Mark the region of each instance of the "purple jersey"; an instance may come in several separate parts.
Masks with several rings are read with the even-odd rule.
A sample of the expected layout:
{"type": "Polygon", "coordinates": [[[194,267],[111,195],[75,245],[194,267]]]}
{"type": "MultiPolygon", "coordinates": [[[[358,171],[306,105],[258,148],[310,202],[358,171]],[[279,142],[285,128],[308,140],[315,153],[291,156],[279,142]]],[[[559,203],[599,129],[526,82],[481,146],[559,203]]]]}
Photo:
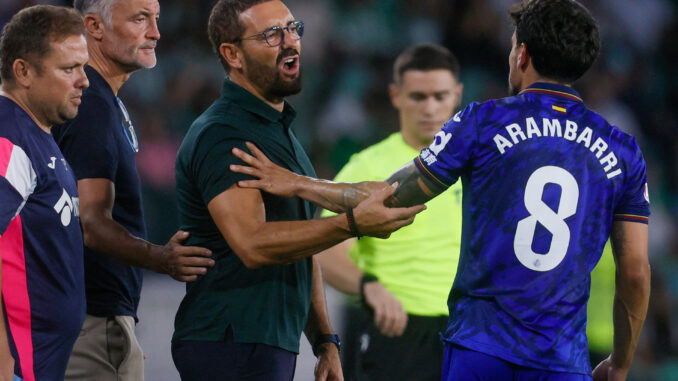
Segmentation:
{"type": "Polygon", "coordinates": [[[83,322],[85,313],[83,247],[78,214],[77,186],[71,170],[50,134],[38,127],[25,111],[8,98],[0,96],[0,219],[0,252],[2,259],[2,290],[7,330],[12,354],[15,359],[15,373],[26,381],[43,380],[63,380],[68,359],[83,322]]]}
{"type": "Polygon", "coordinates": [[[649,212],[645,161],[635,140],[586,107],[577,93],[571,87],[537,82],[514,97],[471,104],[451,119],[428,147],[414,160],[418,169],[443,189],[461,178],[463,186],[463,223],[460,261],[456,278],[448,300],[450,319],[445,335],[447,341],[524,366],[555,371],[591,373],[585,335],[586,305],[589,296],[590,274],[600,257],[614,219],[647,223],[649,212]]]}

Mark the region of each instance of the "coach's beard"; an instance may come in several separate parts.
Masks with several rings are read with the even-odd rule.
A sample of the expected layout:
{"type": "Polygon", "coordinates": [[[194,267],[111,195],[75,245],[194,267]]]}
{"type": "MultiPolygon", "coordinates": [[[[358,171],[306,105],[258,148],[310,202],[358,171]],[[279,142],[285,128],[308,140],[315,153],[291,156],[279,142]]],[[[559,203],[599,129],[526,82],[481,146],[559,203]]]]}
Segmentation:
{"type": "MultiPolygon", "coordinates": [[[[274,101],[299,93],[302,88],[302,74],[300,68],[297,76],[292,80],[285,80],[282,75],[278,66],[270,67],[255,60],[245,53],[244,56],[248,69],[248,80],[253,83],[256,87],[262,89],[263,95],[267,100],[274,101]]],[[[276,64],[278,64],[286,57],[297,54],[296,50],[292,49],[286,49],[279,54],[276,64]]]]}

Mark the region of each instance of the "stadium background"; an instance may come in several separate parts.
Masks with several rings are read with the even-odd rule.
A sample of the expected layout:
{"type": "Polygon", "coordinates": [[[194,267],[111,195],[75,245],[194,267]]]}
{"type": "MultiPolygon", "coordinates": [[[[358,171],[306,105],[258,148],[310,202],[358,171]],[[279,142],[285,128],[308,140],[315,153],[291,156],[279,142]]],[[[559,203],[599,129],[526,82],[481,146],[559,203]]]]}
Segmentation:
{"type": "MultiPolygon", "coordinates": [[[[405,47],[416,42],[432,41],[444,44],[458,56],[462,66],[461,79],[465,86],[462,106],[472,101],[506,96],[511,28],[505,11],[512,0],[286,0],[296,18],[306,22],[302,56],[304,91],[290,100],[299,113],[294,127],[321,177],[332,178],[353,153],[381,139],[397,129],[397,117],[386,97],[393,59],[405,47]]],[[[603,53],[592,70],[575,85],[589,106],[603,114],[610,121],[637,138],[647,158],[652,212],[650,227],[650,253],[653,270],[653,287],[649,313],[632,369],[631,380],[678,380],[677,336],[673,327],[678,327],[678,251],[678,76],[678,0],[600,0],[583,2],[594,14],[602,29],[603,53]]],[[[206,33],[206,20],[214,0],[161,0],[160,28],[162,36],[157,48],[158,64],[155,69],[135,73],[120,93],[130,111],[141,142],[137,163],[143,186],[144,205],[150,240],[157,243],[165,242],[178,227],[174,191],[174,157],[188,125],[219,95],[224,72],[210,49],[206,33]]],[[[165,276],[147,273],[140,308],[141,321],[137,328],[142,346],[147,354],[146,373],[148,381],[179,380],[168,353],[174,313],[183,293],[183,286],[165,276]]],[[[22,7],[39,3],[70,5],[70,1],[0,0],[0,26],[22,7]]],[[[312,380],[313,356],[305,342],[297,367],[296,380],[312,380]]],[[[328,289],[329,307],[334,327],[341,327],[340,296],[328,289]]]]}

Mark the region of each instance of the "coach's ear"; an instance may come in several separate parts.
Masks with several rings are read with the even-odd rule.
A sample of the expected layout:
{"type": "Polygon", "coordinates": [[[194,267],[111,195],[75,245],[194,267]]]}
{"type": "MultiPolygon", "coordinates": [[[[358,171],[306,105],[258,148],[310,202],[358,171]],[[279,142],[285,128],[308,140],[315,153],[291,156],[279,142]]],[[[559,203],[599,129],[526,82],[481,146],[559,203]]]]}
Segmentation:
{"type": "Polygon", "coordinates": [[[15,83],[21,87],[26,88],[30,88],[33,79],[36,74],[37,76],[36,68],[27,61],[23,59],[19,58],[14,61],[12,66],[12,70],[14,77],[15,83]]]}
{"type": "Polygon", "coordinates": [[[243,66],[243,61],[241,51],[235,44],[231,43],[222,43],[219,47],[219,53],[229,65],[233,69],[241,69],[243,66]]]}
{"type": "Polygon", "coordinates": [[[99,42],[103,38],[104,28],[104,22],[102,18],[98,15],[89,13],[85,16],[83,20],[84,26],[87,32],[87,34],[99,42]]]}

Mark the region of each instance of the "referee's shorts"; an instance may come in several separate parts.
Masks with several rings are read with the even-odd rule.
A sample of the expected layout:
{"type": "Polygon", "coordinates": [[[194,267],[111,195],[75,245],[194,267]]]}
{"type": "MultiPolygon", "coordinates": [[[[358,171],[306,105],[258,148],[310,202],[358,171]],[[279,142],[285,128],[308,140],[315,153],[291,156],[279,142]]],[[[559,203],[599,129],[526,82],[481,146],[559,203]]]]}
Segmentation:
{"type": "Polygon", "coordinates": [[[447,316],[428,316],[408,315],[408,322],[403,335],[396,337],[387,337],[381,334],[374,324],[373,316],[365,307],[347,306],[347,318],[344,336],[344,375],[346,381],[380,381],[384,380],[395,381],[409,381],[413,380],[422,381],[440,381],[444,350],[443,344],[440,338],[440,332],[445,330],[448,320],[447,316]]]}

